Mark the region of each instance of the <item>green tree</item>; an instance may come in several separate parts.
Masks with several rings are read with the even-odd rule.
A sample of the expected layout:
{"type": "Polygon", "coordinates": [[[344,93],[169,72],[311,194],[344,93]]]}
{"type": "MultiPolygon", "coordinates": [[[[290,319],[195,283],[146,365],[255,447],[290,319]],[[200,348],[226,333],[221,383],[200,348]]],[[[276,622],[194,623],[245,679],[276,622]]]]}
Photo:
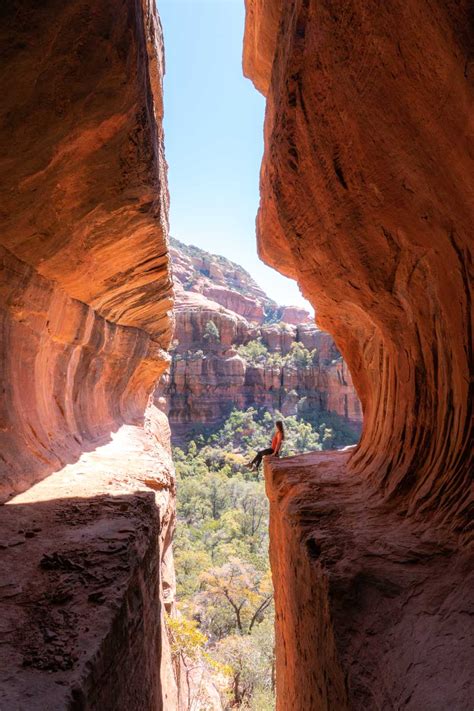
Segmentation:
{"type": "Polygon", "coordinates": [[[304,346],[301,342],[293,342],[290,350],[286,358],[286,363],[293,364],[298,367],[305,368],[312,366],[317,359],[317,350],[315,349],[311,351],[304,346]]]}
{"type": "Polygon", "coordinates": [[[249,363],[253,364],[264,363],[268,357],[268,348],[262,343],[261,338],[250,341],[246,344],[239,345],[237,349],[238,354],[249,363]]]}
{"type": "Polygon", "coordinates": [[[218,342],[220,339],[220,334],[218,328],[214,322],[210,320],[206,324],[203,335],[204,339],[210,342],[218,342]]]}
{"type": "MultiPolygon", "coordinates": [[[[273,602],[268,557],[268,505],[262,480],[244,466],[256,450],[268,446],[277,419],[283,419],[279,413],[253,407],[244,411],[234,410],[216,432],[197,431],[187,445],[174,449],[177,484],[177,509],[178,523],[174,544],[178,599],[187,622],[176,623],[173,644],[190,658],[189,645],[202,653],[202,659],[218,666],[220,679],[225,668],[230,675],[231,703],[246,711],[269,711],[274,708],[273,602]]],[[[298,415],[284,418],[286,433],[283,455],[325,449],[353,442],[354,437],[337,416],[311,412],[307,403],[302,402],[298,415]]],[[[291,366],[292,358],[300,357],[308,364],[313,352],[301,350],[301,343],[286,356],[278,356],[291,366]]]]}

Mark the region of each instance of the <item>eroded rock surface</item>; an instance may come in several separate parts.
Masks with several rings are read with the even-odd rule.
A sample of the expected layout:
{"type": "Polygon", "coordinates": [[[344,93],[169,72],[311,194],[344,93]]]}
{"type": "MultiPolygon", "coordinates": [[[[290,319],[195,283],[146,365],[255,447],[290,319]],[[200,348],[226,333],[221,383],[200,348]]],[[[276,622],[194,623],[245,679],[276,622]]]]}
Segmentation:
{"type": "Polygon", "coordinates": [[[174,585],[170,545],[174,518],[174,488],[167,419],[152,408],[144,415],[152,386],[168,365],[172,305],[167,238],[168,197],[162,135],[162,36],[154,1],[105,0],[99,3],[14,0],[2,4],[0,35],[1,50],[0,247],[1,398],[0,403],[0,501],[9,502],[0,508],[2,634],[0,701],[1,709],[147,709],[178,708],[179,703],[163,619],[164,608],[172,609],[174,585]]]}
{"type": "Polygon", "coordinates": [[[265,261],[298,281],[303,293],[315,306],[319,324],[332,334],[351,371],[365,413],[361,443],[341,466],[331,459],[299,460],[297,477],[292,462],[272,464],[267,472],[273,508],[271,546],[277,604],[278,708],[297,710],[347,708],[469,709],[471,689],[464,666],[471,650],[463,626],[472,596],[463,581],[473,564],[466,559],[472,468],[472,267],[473,179],[468,131],[472,102],[472,30],[468,2],[314,2],[310,0],[248,0],[243,70],[267,96],[260,207],[257,222],[259,252],[265,261]]]}
{"type": "Polygon", "coordinates": [[[0,407],[0,495],[3,500],[76,457],[80,451],[122,423],[142,418],[150,388],[165,366],[170,333],[171,290],[166,241],[168,199],[162,141],[161,30],[152,3],[137,3],[131,8],[118,0],[108,0],[95,6],[50,1],[45,3],[11,2],[3,7],[0,39],[2,48],[1,93],[1,254],[2,384],[4,391],[0,407]]]}
{"type": "Polygon", "coordinates": [[[459,553],[456,536],[439,539],[438,531],[414,531],[409,519],[403,519],[393,507],[379,506],[368,483],[347,471],[347,451],[297,456],[283,461],[267,460],[265,470],[267,492],[270,502],[270,552],[275,588],[278,708],[318,711],[361,711],[365,709],[468,710],[472,702],[473,574],[472,556],[466,551],[459,553]]]}
{"type": "Polygon", "coordinates": [[[0,594],[2,645],[1,649],[0,708],[28,711],[33,708],[62,711],[67,708],[108,709],[179,709],[164,620],[165,610],[170,612],[174,601],[174,572],[171,543],[174,521],[174,472],[169,450],[169,431],[164,414],[150,407],[144,427],[125,425],[112,435],[111,441],[94,449],[3,505],[0,518],[2,571],[0,594]]]}
{"type": "Polygon", "coordinates": [[[468,404],[471,326],[473,187],[468,131],[472,94],[468,2],[416,2],[391,4],[297,0],[289,2],[248,0],[244,66],[259,88],[267,90],[264,155],[261,178],[261,204],[258,219],[258,247],[264,260],[284,273],[297,279],[304,294],[317,307],[318,323],[332,334],[349,366],[364,407],[365,427],[360,446],[351,461],[351,468],[371,478],[387,495],[404,501],[412,510],[434,511],[457,527],[466,517],[468,475],[472,455],[471,420],[468,404]],[[255,58],[255,44],[265,56],[255,58]]]}

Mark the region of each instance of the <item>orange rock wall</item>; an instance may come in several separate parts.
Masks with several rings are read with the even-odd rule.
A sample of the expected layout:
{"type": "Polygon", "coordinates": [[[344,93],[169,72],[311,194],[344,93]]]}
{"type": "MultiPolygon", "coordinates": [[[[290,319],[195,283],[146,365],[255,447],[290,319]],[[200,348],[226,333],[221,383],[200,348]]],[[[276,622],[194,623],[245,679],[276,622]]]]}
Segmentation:
{"type": "Polygon", "coordinates": [[[248,0],[244,68],[260,90],[266,91],[265,150],[261,175],[261,203],[257,222],[259,250],[264,260],[285,274],[297,278],[305,296],[316,306],[319,325],[331,332],[351,370],[365,413],[364,434],[350,466],[415,515],[433,510],[450,525],[457,528],[466,517],[466,491],[472,456],[469,362],[471,355],[471,267],[473,184],[467,131],[472,97],[468,3],[440,2],[322,2],[295,0],[285,3],[248,0]]]}
{"type": "Polygon", "coordinates": [[[367,709],[434,709],[468,709],[472,695],[472,590],[474,575],[471,552],[458,549],[457,537],[441,536],[438,529],[416,531],[410,517],[403,518],[394,507],[375,502],[371,483],[347,471],[348,451],[309,454],[265,463],[266,488],[270,503],[270,556],[275,588],[277,711],[363,711],[367,709]]]}
{"type": "Polygon", "coordinates": [[[6,606],[1,636],[5,640],[0,675],[0,706],[7,708],[110,708],[149,709],[181,708],[165,626],[164,610],[173,611],[174,581],[171,542],[174,526],[174,478],[166,417],[146,406],[154,384],[167,367],[172,325],[172,294],[168,255],[168,196],[162,134],[162,90],[163,56],[161,27],[153,0],[102,0],[98,3],[12,1],[1,5],[0,125],[0,321],[2,332],[0,351],[0,495],[0,525],[4,562],[0,604],[6,606]]]}
{"type": "Polygon", "coordinates": [[[472,624],[472,561],[467,552],[472,454],[472,271],[473,177],[468,132],[472,108],[472,25],[467,2],[415,0],[391,3],[317,0],[247,0],[243,70],[267,96],[264,155],[261,172],[261,200],[257,223],[259,253],[268,264],[298,281],[303,293],[314,304],[320,325],[332,334],[349,367],[364,409],[364,428],[359,446],[351,454],[312,455],[266,463],[265,474],[270,504],[270,554],[275,590],[278,710],[397,708],[467,708],[473,691],[470,679],[472,624]]]}
{"type": "Polygon", "coordinates": [[[168,198],[162,140],[162,63],[161,28],[152,3],[105,0],[95,7],[49,1],[43,4],[10,3],[2,14],[1,40],[3,62],[0,76],[2,141],[0,161],[1,187],[1,289],[0,312],[3,334],[0,356],[3,392],[0,408],[0,496],[3,500],[70,461],[123,423],[142,419],[150,389],[165,367],[170,336],[171,289],[166,244],[168,198]]]}

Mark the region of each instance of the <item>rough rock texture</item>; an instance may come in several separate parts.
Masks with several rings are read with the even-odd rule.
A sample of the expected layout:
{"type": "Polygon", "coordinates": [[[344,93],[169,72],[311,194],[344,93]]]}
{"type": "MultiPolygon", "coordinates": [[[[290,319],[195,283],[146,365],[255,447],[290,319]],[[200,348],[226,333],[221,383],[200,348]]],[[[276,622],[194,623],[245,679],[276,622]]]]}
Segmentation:
{"type": "Polygon", "coordinates": [[[202,427],[215,427],[223,424],[233,408],[244,409],[253,406],[264,407],[272,411],[279,409],[285,416],[296,414],[300,406],[308,412],[334,412],[353,426],[356,438],[362,419],[362,411],[348,370],[330,336],[309,323],[309,313],[296,307],[279,307],[268,299],[256,284],[250,285],[259,297],[263,315],[266,309],[282,318],[287,314],[292,321],[301,315],[302,325],[275,323],[258,324],[243,317],[239,289],[246,273],[239,267],[223,260],[227,272],[220,277],[222,284],[215,287],[203,286],[207,279],[198,268],[205,261],[207,272],[215,272],[220,258],[183,245],[172,249],[173,269],[176,289],[174,347],[170,372],[165,374],[156,393],[156,404],[165,410],[169,416],[174,440],[178,442],[202,427]],[[318,356],[311,365],[265,363],[251,364],[239,355],[236,347],[259,338],[271,353],[286,355],[296,340],[310,350],[317,349],[318,356]],[[213,288],[229,292],[228,308],[203,295],[204,289],[208,295],[213,288]],[[219,333],[218,340],[209,337],[205,330],[210,321],[215,325],[219,333]]]}
{"type": "Polygon", "coordinates": [[[311,319],[310,314],[304,309],[299,307],[293,306],[282,306],[281,320],[282,322],[293,325],[299,325],[307,323],[312,323],[314,319],[311,319]]]}
{"type": "Polygon", "coordinates": [[[438,532],[418,532],[391,507],[381,507],[374,502],[372,487],[360,477],[347,477],[348,452],[329,452],[295,457],[280,461],[267,459],[265,469],[267,492],[270,502],[271,562],[275,585],[278,708],[318,711],[409,709],[469,711],[472,705],[472,667],[474,630],[472,589],[474,582],[472,555],[457,552],[457,538],[447,536],[440,542],[438,532]]]}
{"type": "Polygon", "coordinates": [[[170,361],[165,350],[171,338],[171,285],[167,249],[167,183],[162,141],[162,43],[160,23],[152,0],[103,0],[99,3],[9,0],[1,8],[0,128],[0,321],[2,332],[0,355],[0,500],[9,502],[0,508],[2,629],[0,705],[2,709],[178,709],[179,702],[163,620],[163,607],[172,608],[174,583],[170,544],[174,517],[173,483],[166,418],[153,408],[144,416],[151,389],[170,361]]]}
{"type": "Polygon", "coordinates": [[[170,542],[174,525],[174,473],[169,451],[169,430],[164,414],[150,407],[144,428],[124,424],[108,442],[10,500],[2,509],[0,518],[2,574],[0,593],[1,621],[0,708],[25,711],[35,708],[62,711],[67,708],[108,709],[179,709],[163,619],[165,608],[172,609],[174,590],[174,572],[170,542]]]}
{"type": "Polygon", "coordinates": [[[141,420],[150,389],[168,364],[168,358],[158,342],[141,329],[120,326],[99,316],[87,305],[70,297],[61,289],[7,251],[2,251],[0,312],[4,335],[1,352],[3,397],[0,404],[0,418],[2,426],[0,433],[0,493],[3,500],[78,457],[83,450],[92,448],[123,422],[136,422],[141,420]]]}
{"type": "Polygon", "coordinates": [[[269,320],[298,324],[314,322],[311,316],[305,309],[295,306],[278,306],[241,266],[221,256],[209,253],[197,247],[172,239],[170,253],[172,259],[174,279],[177,289],[199,293],[253,323],[263,324],[269,320]]]}
{"type": "Polygon", "coordinates": [[[455,527],[466,517],[466,490],[472,446],[469,403],[471,343],[472,211],[473,184],[467,133],[471,84],[468,3],[414,1],[409,3],[315,2],[308,0],[262,2],[249,0],[243,65],[260,89],[268,85],[258,230],[259,250],[264,260],[287,275],[297,278],[304,295],[317,307],[318,323],[332,334],[350,368],[365,411],[365,429],[360,445],[351,462],[351,468],[371,478],[387,495],[405,501],[412,511],[435,510],[455,527]],[[255,43],[265,52],[265,61],[252,58],[255,43]],[[279,18],[279,24],[267,21],[270,5],[279,18]],[[278,38],[268,41],[268,35],[278,28],[278,38]],[[267,54],[276,45],[275,55],[267,54]]]}
{"type": "Polygon", "coordinates": [[[365,413],[361,443],[342,466],[346,473],[331,488],[305,487],[301,480],[312,475],[308,460],[301,460],[301,477],[292,479],[290,463],[276,464],[283,487],[279,504],[273,508],[271,547],[278,608],[278,709],[355,708],[468,709],[467,679],[451,663],[455,656],[465,661],[469,642],[456,615],[467,610],[465,551],[472,470],[472,272],[473,176],[467,130],[472,102],[472,29],[467,2],[415,0],[408,3],[248,0],[243,70],[267,96],[260,207],[257,223],[259,251],[264,260],[299,283],[303,293],[315,306],[319,324],[332,334],[351,371],[365,413]],[[371,519],[365,532],[352,531],[353,509],[361,520],[371,519]],[[311,563],[311,555],[320,549],[329,551],[324,565],[311,563]],[[394,636],[376,637],[389,619],[394,627],[394,636]],[[332,585],[331,545],[337,560],[336,585],[332,585]],[[305,549],[306,524],[314,531],[314,543],[305,549]],[[400,555],[407,539],[415,552],[413,557],[400,555]],[[443,619],[453,620],[452,638],[445,631],[443,619]],[[430,544],[427,552],[419,542],[422,530],[430,544]],[[380,602],[386,616],[378,618],[375,608],[380,602]],[[406,646],[409,634],[417,649],[406,646]],[[385,525],[392,539],[382,536],[385,525]]]}

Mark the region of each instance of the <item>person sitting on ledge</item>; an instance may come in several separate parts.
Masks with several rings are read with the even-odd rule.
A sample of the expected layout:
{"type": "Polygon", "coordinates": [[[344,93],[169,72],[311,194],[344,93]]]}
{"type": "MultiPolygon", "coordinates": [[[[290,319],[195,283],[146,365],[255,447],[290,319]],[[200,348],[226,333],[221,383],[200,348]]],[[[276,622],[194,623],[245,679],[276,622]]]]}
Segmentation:
{"type": "Polygon", "coordinates": [[[247,466],[249,468],[253,471],[258,471],[263,457],[267,455],[279,456],[282,443],[285,438],[283,423],[280,419],[275,423],[276,427],[275,432],[271,443],[271,447],[258,452],[254,458],[247,466]]]}

